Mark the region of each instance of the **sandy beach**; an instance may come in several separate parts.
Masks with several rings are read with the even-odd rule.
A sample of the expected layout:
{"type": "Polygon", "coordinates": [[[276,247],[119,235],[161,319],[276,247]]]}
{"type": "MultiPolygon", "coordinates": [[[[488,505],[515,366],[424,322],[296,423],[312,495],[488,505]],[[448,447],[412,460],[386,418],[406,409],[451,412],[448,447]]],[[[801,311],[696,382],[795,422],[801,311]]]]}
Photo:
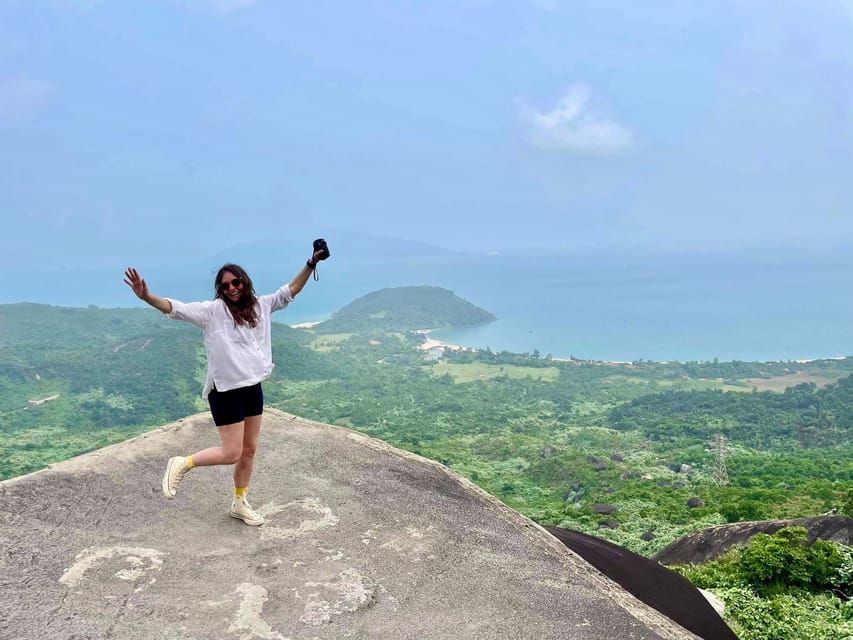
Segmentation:
{"type": "MultiPolygon", "coordinates": [[[[420,329],[413,332],[425,337],[423,344],[419,345],[417,349],[428,350],[435,348],[440,348],[455,351],[477,351],[477,349],[449,343],[433,339],[428,337],[434,329],[420,329]]],[[[292,328],[297,329],[310,329],[319,324],[319,320],[314,322],[307,322],[288,325],[292,328]]]]}
{"type": "Polygon", "coordinates": [[[417,348],[424,350],[429,350],[435,348],[441,348],[453,351],[476,351],[476,348],[462,346],[441,341],[429,337],[429,335],[434,329],[420,329],[413,332],[424,336],[424,342],[417,348]]]}
{"type": "Polygon", "coordinates": [[[292,328],[297,329],[309,329],[321,323],[318,321],[313,322],[308,322],[296,324],[288,325],[292,328]]]}

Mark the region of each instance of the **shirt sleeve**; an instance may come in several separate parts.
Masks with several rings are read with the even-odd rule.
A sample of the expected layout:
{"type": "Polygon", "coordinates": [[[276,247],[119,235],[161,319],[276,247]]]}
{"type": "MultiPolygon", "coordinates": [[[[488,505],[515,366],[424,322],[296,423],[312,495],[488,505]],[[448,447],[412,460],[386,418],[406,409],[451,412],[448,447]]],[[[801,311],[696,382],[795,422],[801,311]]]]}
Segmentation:
{"type": "Polygon", "coordinates": [[[166,298],[171,304],[172,309],[170,313],[164,314],[171,319],[182,320],[195,325],[201,328],[205,328],[209,321],[212,315],[213,305],[213,301],[207,301],[187,303],[172,299],[166,298]]]}
{"type": "Polygon", "coordinates": [[[293,297],[290,290],[289,285],[282,285],[275,293],[262,296],[259,297],[270,304],[271,313],[284,308],[292,301],[293,297]]]}

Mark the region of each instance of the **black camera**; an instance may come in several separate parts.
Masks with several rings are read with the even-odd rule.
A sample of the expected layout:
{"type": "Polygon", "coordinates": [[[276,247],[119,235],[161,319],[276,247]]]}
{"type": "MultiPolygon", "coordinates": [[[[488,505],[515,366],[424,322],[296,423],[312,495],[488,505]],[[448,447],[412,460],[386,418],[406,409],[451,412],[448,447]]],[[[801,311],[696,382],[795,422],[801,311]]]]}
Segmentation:
{"type": "Polygon", "coordinates": [[[313,248],[315,253],[320,252],[316,259],[320,260],[324,260],[330,257],[330,252],[327,243],[324,239],[320,238],[313,241],[313,248]]]}

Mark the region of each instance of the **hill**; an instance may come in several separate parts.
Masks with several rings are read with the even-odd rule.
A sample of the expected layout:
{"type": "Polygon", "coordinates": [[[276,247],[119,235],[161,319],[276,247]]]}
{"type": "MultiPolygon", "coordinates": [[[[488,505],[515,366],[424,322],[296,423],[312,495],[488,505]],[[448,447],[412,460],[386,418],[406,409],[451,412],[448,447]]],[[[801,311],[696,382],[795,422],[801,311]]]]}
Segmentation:
{"type": "Polygon", "coordinates": [[[411,286],[381,289],[361,297],[340,309],[331,319],[314,326],[316,332],[324,334],[387,331],[407,331],[421,329],[456,328],[486,323],[495,319],[494,315],[461,298],[444,288],[432,286],[411,286]]]}
{"type": "MultiPolygon", "coordinates": [[[[444,464],[536,522],[581,531],[649,556],[690,531],[728,522],[809,517],[839,506],[846,515],[853,513],[853,445],[849,441],[853,359],[778,363],[599,363],[487,351],[446,353],[440,360],[425,359],[412,336],[378,332],[373,321],[369,332],[322,335],[273,323],[273,352],[278,365],[264,389],[267,404],[320,422],[347,426],[444,464]],[[719,487],[713,480],[716,456],[707,449],[709,436],[720,431],[731,439],[726,461],[730,483],[719,487]]],[[[205,365],[201,337],[197,328],[170,321],[152,309],[84,309],[22,304],[0,307],[0,479],[15,476],[127,438],[205,408],[199,397],[205,365]]],[[[802,605],[823,615],[823,626],[835,624],[837,611],[802,605]]],[[[731,610],[745,619],[765,602],[731,610]]],[[[818,594],[836,609],[841,600],[818,594]]],[[[789,633],[772,636],[774,640],[800,638],[789,633]]],[[[797,611],[801,625],[814,622],[797,611]]],[[[741,637],[765,640],[766,634],[741,637]]]]}
{"type": "MultiPolygon", "coordinates": [[[[35,471],[47,464],[105,446],[206,407],[200,396],[206,370],[201,330],[185,323],[169,320],[153,309],[125,309],[75,308],[23,303],[0,306],[0,479],[35,471]]],[[[272,328],[273,349],[290,381],[333,376],[335,369],[324,356],[307,347],[308,336],[277,321],[272,328]]]]}
{"type": "Polygon", "coordinates": [[[215,439],[208,414],[200,414],[111,447],[58,464],[45,471],[0,483],[0,531],[6,551],[0,558],[0,627],[13,638],[122,638],[126,640],[228,638],[429,638],[433,639],[488,638],[687,640],[693,635],[610,581],[540,528],[445,467],[354,432],[271,410],[266,417],[252,490],[256,506],[269,520],[262,528],[249,528],[227,516],[231,471],[226,467],[198,469],[186,478],[173,502],[160,496],[159,479],[164,460],[174,452],[188,450],[215,439]]]}

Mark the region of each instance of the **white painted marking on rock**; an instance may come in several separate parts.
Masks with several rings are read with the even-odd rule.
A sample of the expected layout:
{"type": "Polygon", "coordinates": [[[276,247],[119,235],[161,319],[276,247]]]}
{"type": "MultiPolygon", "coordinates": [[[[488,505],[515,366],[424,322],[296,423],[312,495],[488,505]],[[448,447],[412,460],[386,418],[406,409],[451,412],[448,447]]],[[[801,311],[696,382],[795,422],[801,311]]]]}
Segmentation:
{"type": "Polygon", "coordinates": [[[234,590],[243,597],[235,620],[228,628],[228,633],[241,633],[240,640],[251,640],[256,637],[265,640],[290,640],[272,629],[270,625],[260,616],[264,604],[268,599],[268,593],[266,589],[260,586],[249,583],[241,583],[234,590]]]}
{"type": "Polygon", "coordinates": [[[304,520],[295,528],[280,527],[269,522],[260,530],[262,540],[277,539],[291,539],[303,536],[338,524],[339,519],[332,511],[317,498],[309,497],[282,505],[272,502],[265,505],[259,509],[263,515],[267,516],[293,509],[298,509],[305,512],[320,515],[319,519],[304,520]]]}
{"type": "Polygon", "coordinates": [[[333,604],[326,600],[318,599],[320,592],[311,593],[300,621],[311,626],[319,626],[331,621],[332,616],[341,615],[369,607],[375,601],[378,586],[371,578],[361,575],[355,568],[350,568],[338,575],[336,580],[332,582],[309,582],[304,584],[309,587],[322,587],[338,595],[337,599],[333,604]]]}
{"type": "MultiPolygon", "coordinates": [[[[164,552],[152,548],[112,546],[114,547],[90,547],[78,553],[74,564],[66,570],[58,581],[70,587],[78,585],[84,578],[86,573],[97,564],[118,557],[123,557],[132,567],[119,569],[114,575],[118,579],[137,582],[151,570],[158,570],[162,568],[164,552]]],[[[152,578],[149,583],[153,583],[156,579],[152,578]]]]}

